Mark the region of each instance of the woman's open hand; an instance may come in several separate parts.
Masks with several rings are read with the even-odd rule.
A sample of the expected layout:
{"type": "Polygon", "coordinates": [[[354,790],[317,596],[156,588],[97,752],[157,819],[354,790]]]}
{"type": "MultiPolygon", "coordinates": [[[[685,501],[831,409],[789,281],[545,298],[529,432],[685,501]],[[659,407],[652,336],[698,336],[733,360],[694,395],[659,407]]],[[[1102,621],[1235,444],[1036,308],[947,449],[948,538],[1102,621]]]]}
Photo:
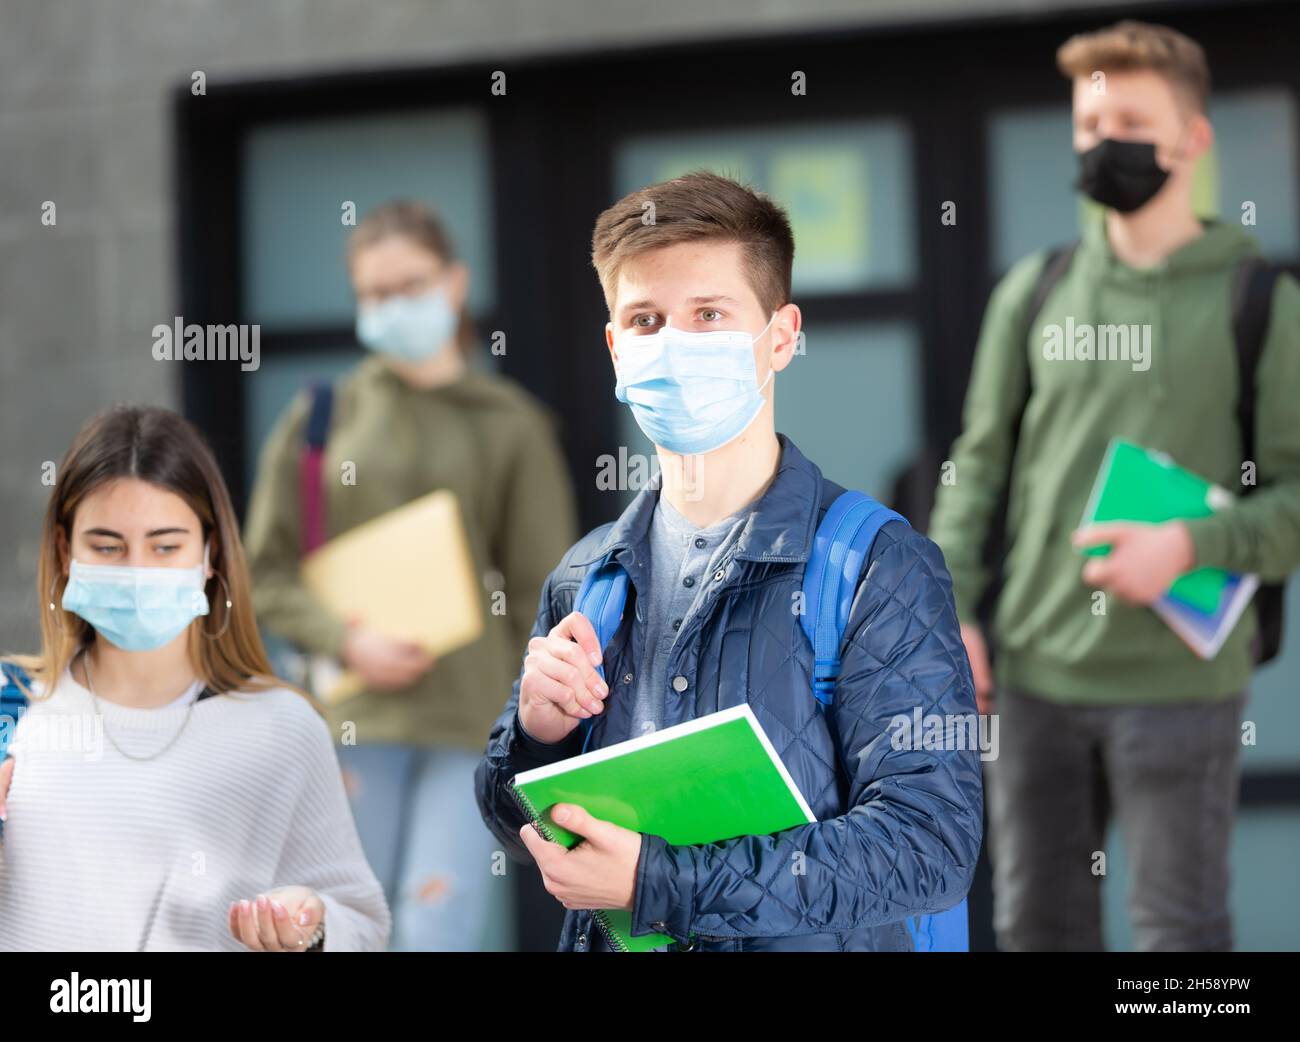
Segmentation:
{"type": "Polygon", "coordinates": [[[228,910],[230,930],[233,936],[253,951],[304,951],[318,924],[323,921],[325,909],[320,897],[313,889],[299,886],[291,886],[276,889],[255,898],[232,902],[228,910]]]}

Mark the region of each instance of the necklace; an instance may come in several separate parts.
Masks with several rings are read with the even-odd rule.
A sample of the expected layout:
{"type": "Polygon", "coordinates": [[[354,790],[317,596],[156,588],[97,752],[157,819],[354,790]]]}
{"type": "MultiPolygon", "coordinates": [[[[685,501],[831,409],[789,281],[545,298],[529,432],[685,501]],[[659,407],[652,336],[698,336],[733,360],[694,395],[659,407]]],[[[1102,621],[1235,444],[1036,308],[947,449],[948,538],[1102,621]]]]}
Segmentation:
{"type": "Polygon", "coordinates": [[[128,759],[141,762],[150,761],[162,755],[177,741],[189,722],[196,700],[189,703],[185,717],[180,727],[161,749],[146,756],[133,755],[120,747],[113,738],[100,709],[100,701],[94,691],[88,652],[83,652],[82,659],[87,681],[87,689],[91,695],[103,732],[115,750],[128,759]]]}

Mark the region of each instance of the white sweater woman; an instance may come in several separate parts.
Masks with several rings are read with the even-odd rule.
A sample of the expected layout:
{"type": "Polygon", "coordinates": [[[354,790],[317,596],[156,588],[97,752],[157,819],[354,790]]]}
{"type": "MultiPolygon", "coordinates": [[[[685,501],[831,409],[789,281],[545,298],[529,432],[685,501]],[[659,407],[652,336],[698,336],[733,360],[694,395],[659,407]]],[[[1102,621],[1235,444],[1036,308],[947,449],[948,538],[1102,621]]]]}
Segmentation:
{"type": "Polygon", "coordinates": [[[362,852],[327,725],[302,695],[283,688],[212,695],[197,681],[171,704],[139,709],[97,698],[67,670],[49,698],[34,698],[15,730],[10,750],[16,757],[0,851],[0,950],[247,950],[231,926],[240,902],[285,887],[310,887],[324,904],[322,951],[383,950],[389,931],[389,914],[382,891],[362,852]]]}
{"type": "Polygon", "coordinates": [[[119,405],[92,418],[79,432],[58,466],[42,528],[37,570],[41,639],[39,654],[3,656],[1,669],[25,705],[0,775],[0,949],[106,950],[219,949],[289,952],[383,949],[391,921],[381,889],[362,853],[328,726],[307,698],[275,679],[259,634],[235,513],[215,458],[194,425],[166,409],[119,405]]]}

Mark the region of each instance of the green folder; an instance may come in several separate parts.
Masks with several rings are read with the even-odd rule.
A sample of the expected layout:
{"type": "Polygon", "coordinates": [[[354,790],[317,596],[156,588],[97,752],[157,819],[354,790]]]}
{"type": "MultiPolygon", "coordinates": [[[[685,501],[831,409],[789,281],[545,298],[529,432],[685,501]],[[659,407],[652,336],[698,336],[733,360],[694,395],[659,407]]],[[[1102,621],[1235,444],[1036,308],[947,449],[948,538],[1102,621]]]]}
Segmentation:
{"type": "MultiPolygon", "coordinates": [[[[1158,523],[1176,519],[1190,519],[1208,516],[1233,501],[1228,491],[1179,466],[1166,454],[1147,449],[1122,439],[1111,439],[1082,520],[1082,524],[1127,521],[1158,523]]],[[[1169,589],[1168,595],[1208,615],[1216,614],[1231,574],[1222,569],[1203,567],[1181,575],[1169,589]]],[[[1109,554],[1110,546],[1103,544],[1083,550],[1088,556],[1109,554]]]]}
{"type": "MultiPolygon", "coordinates": [[[[581,839],[553,822],[548,811],[561,801],[582,806],[593,816],[636,831],[657,835],[674,845],[705,844],[747,835],[766,835],[816,820],[747,703],[515,776],[512,793],[545,838],[571,848],[581,839]]],[[[648,951],[674,942],[672,938],[658,933],[632,937],[630,911],[601,909],[595,916],[615,951],[648,951]]]]}

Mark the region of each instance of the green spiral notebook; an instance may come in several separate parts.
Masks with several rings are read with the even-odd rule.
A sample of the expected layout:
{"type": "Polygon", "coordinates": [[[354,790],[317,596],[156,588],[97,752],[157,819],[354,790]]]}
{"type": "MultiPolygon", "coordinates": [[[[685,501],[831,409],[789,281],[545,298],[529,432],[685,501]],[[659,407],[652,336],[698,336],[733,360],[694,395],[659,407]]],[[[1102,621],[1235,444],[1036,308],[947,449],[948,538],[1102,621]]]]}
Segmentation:
{"type": "MultiPolygon", "coordinates": [[[[593,816],[636,831],[657,835],[674,845],[705,844],[747,835],[766,835],[816,820],[747,703],[520,774],[513,779],[512,794],[545,838],[571,848],[581,839],[553,822],[548,810],[561,801],[582,806],[593,816]]],[[[630,910],[601,910],[595,917],[615,951],[648,951],[672,943],[672,938],[658,933],[632,937],[630,910]]]]}

